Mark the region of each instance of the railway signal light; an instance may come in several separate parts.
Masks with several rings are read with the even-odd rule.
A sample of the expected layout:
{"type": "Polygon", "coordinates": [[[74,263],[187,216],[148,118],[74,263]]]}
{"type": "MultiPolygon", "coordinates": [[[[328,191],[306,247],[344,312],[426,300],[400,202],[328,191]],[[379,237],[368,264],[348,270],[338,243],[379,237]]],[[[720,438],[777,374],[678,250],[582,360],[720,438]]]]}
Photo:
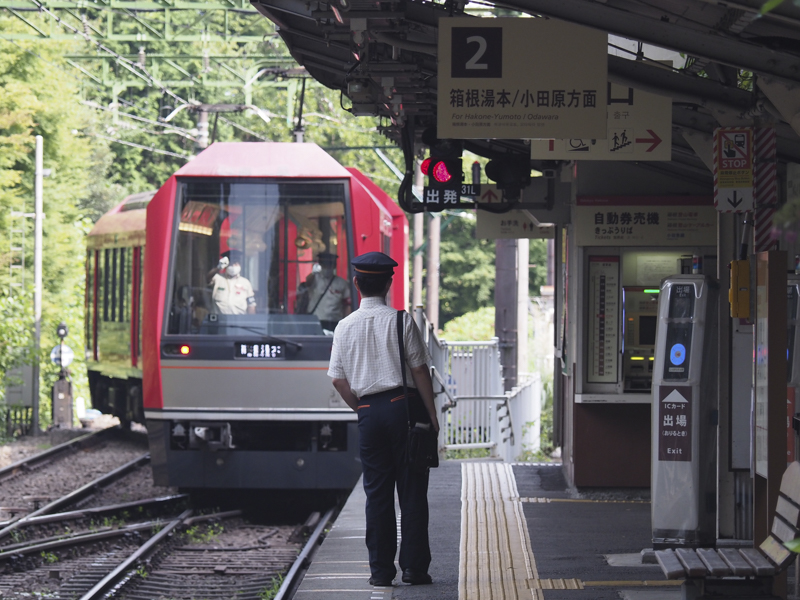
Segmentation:
{"type": "Polygon", "coordinates": [[[61,321],[57,327],[57,328],[56,332],[59,338],[63,340],[68,334],[68,328],[65,322],[61,321]]]}
{"type": "Polygon", "coordinates": [[[496,182],[497,188],[503,191],[503,196],[505,200],[519,200],[521,195],[521,189],[526,187],[530,184],[531,178],[531,171],[530,158],[523,156],[508,156],[490,161],[485,168],[485,172],[488,178],[496,182]]]}
{"type": "Polygon", "coordinates": [[[422,173],[428,177],[428,183],[424,190],[424,201],[428,211],[440,211],[450,207],[456,207],[459,203],[463,178],[462,158],[443,158],[432,156],[423,161],[420,167],[422,173]]]}

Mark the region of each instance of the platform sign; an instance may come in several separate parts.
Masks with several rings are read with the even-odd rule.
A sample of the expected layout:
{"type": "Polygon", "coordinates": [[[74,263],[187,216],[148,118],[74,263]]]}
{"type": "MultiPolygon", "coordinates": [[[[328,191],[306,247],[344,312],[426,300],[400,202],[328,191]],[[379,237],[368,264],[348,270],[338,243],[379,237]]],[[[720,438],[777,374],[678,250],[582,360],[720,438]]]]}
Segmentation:
{"type": "Polygon", "coordinates": [[[555,239],[555,225],[549,224],[541,224],[537,225],[525,210],[512,210],[502,213],[494,213],[478,209],[476,213],[477,220],[476,225],[476,238],[481,239],[555,239]]]}
{"type": "Polygon", "coordinates": [[[716,244],[717,216],[709,197],[651,196],[590,196],[578,197],[576,202],[574,224],[577,246],[703,246],[716,244]]]}
{"type": "Polygon", "coordinates": [[[671,161],[672,105],[671,98],[648,93],[625,86],[609,83],[607,111],[607,130],[604,139],[590,139],[586,138],[568,139],[531,140],[531,158],[541,160],[588,160],[671,161]]]}
{"type": "Polygon", "coordinates": [[[552,19],[527,19],[511,18],[477,19],[468,16],[439,19],[437,133],[439,138],[469,139],[478,138],[518,139],[523,138],[603,138],[606,134],[607,78],[607,33],[552,19]]]}
{"type": "Polygon", "coordinates": [[[659,386],[658,426],[658,461],[690,462],[692,458],[692,386],[659,386]]]}
{"type": "Polygon", "coordinates": [[[754,210],[753,173],[753,128],[745,127],[736,128],[717,128],[714,133],[713,153],[714,165],[714,204],[719,212],[745,212],[754,210]]]}

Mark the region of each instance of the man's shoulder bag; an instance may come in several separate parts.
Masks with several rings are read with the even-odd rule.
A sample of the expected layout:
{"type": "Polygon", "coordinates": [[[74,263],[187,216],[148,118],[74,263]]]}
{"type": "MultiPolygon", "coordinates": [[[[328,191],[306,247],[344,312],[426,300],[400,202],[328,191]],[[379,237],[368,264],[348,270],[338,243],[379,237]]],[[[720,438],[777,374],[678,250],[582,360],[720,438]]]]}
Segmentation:
{"type": "Polygon", "coordinates": [[[410,470],[424,474],[430,468],[435,468],[439,466],[438,446],[438,435],[432,428],[430,423],[415,423],[412,428],[409,404],[406,370],[406,362],[404,346],[404,319],[405,311],[397,311],[397,332],[403,382],[403,388],[409,427],[407,445],[407,460],[410,470]]]}

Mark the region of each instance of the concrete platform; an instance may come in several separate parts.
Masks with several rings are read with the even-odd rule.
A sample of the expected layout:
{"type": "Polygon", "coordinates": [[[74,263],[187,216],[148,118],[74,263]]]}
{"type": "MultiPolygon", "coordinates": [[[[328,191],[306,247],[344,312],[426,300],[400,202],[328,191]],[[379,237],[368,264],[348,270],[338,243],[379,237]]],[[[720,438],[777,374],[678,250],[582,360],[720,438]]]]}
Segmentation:
{"type": "Polygon", "coordinates": [[[433,585],[410,586],[400,582],[399,573],[392,588],[369,586],[369,570],[364,539],[364,492],[359,482],[335,524],[319,550],[295,596],[296,600],[506,600],[525,599],[616,600],[680,600],[679,582],[665,580],[658,566],[638,564],[635,555],[650,544],[650,504],[646,501],[630,501],[600,494],[600,499],[574,498],[568,491],[558,465],[512,465],[491,461],[446,461],[431,473],[429,492],[433,585]]]}

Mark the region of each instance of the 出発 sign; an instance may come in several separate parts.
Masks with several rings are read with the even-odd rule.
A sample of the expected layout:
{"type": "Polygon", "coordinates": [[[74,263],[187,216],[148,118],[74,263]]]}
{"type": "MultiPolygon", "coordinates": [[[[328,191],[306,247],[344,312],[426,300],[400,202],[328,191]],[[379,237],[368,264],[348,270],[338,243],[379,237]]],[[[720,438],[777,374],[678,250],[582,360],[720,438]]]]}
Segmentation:
{"type": "Polygon", "coordinates": [[[523,19],[511,18],[481,19],[457,17],[439,19],[437,132],[438,138],[605,138],[607,105],[607,33],[551,19],[523,19]]]}

